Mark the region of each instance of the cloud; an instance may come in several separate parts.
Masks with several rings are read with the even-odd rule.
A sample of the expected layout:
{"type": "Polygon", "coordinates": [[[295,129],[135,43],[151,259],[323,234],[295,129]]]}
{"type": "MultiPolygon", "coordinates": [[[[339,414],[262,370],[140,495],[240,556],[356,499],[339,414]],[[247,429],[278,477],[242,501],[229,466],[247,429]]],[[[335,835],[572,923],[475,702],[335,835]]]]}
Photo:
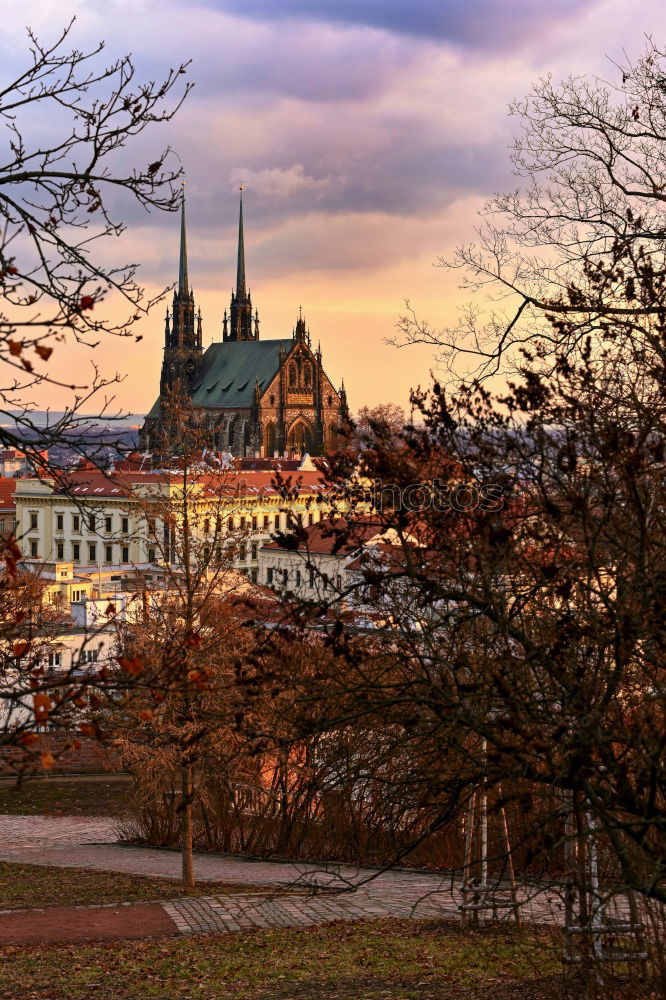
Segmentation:
{"type": "Polygon", "coordinates": [[[268,167],[256,170],[245,167],[234,167],[230,172],[229,181],[235,186],[242,184],[251,190],[258,197],[280,202],[293,199],[297,196],[304,195],[312,202],[320,201],[327,193],[342,186],[344,178],[334,178],[329,175],[318,179],[306,174],[303,164],[298,163],[287,167],[268,167]]]}
{"type": "MultiPolygon", "coordinates": [[[[105,39],[104,63],[132,51],[138,80],[161,79],[166,68],[192,57],[188,78],[197,84],[173,122],[134,138],[119,156],[125,169],[153,162],[164,145],[175,148],[186,171],[191,275],[197,298],[203,304],[207,337],[215,330],[234,278],[239,179],[244,178],[248,270],[267,336],[289,329],[299,300],[329,325],[329,338],[349,337],[334,367],[346,376],[347,355],[353,350],[359,395],[377,366],[377,347],[390,331],[406,294],[422,312],[427,291],[429,319],[443,324],[452,299],[431,262],[473,237],[477,209],[493,191],[514,188],[507,148],[517,123],[505,115],[508,102],[527,93],[538,74],[608,73],[606,54],[620,58],[623,44],[632,56],[640,49],[644,31],[657,36],[665,21],[659,0],[645,0],[638,11],[622,0],[400,0],[68,0],[65,13],[51,0],[24,0],[4,18],[0,46],[1,77],[26,64],[26,22],[47,42],[71,13],[78,14],[71,42],[81,49],[105,39]],[[368,324],[374,315],[375,341],[370,348],[368,324]]],[[[140,262],[142,280],[160,287],[173,281],[177,273],[178,219],[172,215],[149,215],[121,192],[112,195],[115,214],[128,225],[120,242],[108,244],[105,260],[140,262]]],[[[159,368],[163,321],[159,315],[146,324],[145,356],[127,381],[130,409],[147,405],[143,360],[159,368]]],[[[377,380],[376,399],[405,390],[421,377],[402,352],[399,365],[389,353],[394,383],[377,380]]],[[[42,138],[46,130],[30,120],[32,132],[42,138]]]]}
{"type": "Polygon", "coordinates": [[[557,22],[568,21],[584,11],[597,5],[600,0],[561,0],[556,4],[538,3],[533,0],[413,0],[409,3],[398,0],[278,0],[207,0],[215,9],[261,20],[289,20],[297,25],[311,21],[377,29],[403,36],[413,36],[483,50],[503,48],[511,49],[557,22]]]}

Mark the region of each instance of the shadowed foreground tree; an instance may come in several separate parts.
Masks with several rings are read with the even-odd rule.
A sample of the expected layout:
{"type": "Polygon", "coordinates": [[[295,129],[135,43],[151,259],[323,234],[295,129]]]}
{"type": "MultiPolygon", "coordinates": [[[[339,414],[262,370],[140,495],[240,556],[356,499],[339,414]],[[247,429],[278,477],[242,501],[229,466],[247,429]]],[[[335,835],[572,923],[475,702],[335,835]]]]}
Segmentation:
{"type": "MultiPolygon", "coordinates": [[[[120,376],[104,377],[93,362],[89,373],[64,386],[51,372],[51,356],[77,343],[93,349],[104,336],[134,337],[134,326],[152,305],[137,280],[137,266],[129,262],[109,263],[109,244],[123,233],[124,198],[147,209],[175,210],[180,196],[180,164],[170,147],[150,156],[152,162],[132,163],[147,129],[171,120],[191,85],[180,86],[186,63],[168,72],[162,81],[140,81],[130,56],[102,63],[103,43],[83,52],[73,45],[73,20],[52,43],[42,44],[31,31],[25,69],[0,83],[0,126],[5,141],[0,173],[0,357],[3,373],[0,391],[0,446],[20,448],[43,465],[40,452],[62,442],[79,449],[96,444],[95,421],[81,411],[97,407],[106,422],[113,418],[111,388],[120,376]],[[48,387],[68,390],[65,410],[46,427],[34,420],[35,394],[48,387]]],[[[34,725],[72,726],[72,708],[90,707],[90,688],[106,679],[91,675],[73,677],[46,671],[36,652],[37,640],[33,635],[19,665],[13,664],[7,650],[23,643],[31,586],[17,570],[21,542],[10,533],[0,536],[3,563],[0,643],[3,647],[3,690],[8,700],[30,688],[42,706],[41,712],[3,715],[2,742],[36,745],[34,725]]],[[[48,634],[48,615],[39,619],[48,634]]]]}
{"type": "MultiPolygon", "coordinates": [[[[521,841],[512,846],[524,872],[536,859],[562,870],[566,822],[575,814],[576,839],[603,844],[608,882],[663,902],[666,813],[664,646],[664,581],[666,577],[666,413],[666,284],[647,258],[633,293],[649,306],[644,316],[605,322],[606,351],[593,351],[588,341],[574,354],[568,341],[548,376],[539,370],[541,358],[525,357],[521,376],[501,400],[478,385],[449,397],[438,387],[417,399],[424,425],[408,430],[399,449],[377,446],[362,453],[363,475],[382,484],[391,501],[376,512],[383,527],[396,532],[396,544],[366,550],[342,596],[386,622],[362,639],[339,613],[327,641],[347,669],[330,670],[325,659],[303,680],[285,667],[284,686],[292,685],[295,732],[336,731],[380,719],[397,760],[401,747],[412,766],[383,771],[410,820],[421,811],[420,839],[456,820],[479,787],[494,801],[528,811],[521,841]]],[[[618,281],[619,264],[611,273],[590,268],[587,277],[602,301],[618,281]]],[[[310,603],[300,608],[306,628],[321,627],[323,606],[310,603]]],[[[359,773],[373,766],[360,739],[357,760],[359,773]]]]}

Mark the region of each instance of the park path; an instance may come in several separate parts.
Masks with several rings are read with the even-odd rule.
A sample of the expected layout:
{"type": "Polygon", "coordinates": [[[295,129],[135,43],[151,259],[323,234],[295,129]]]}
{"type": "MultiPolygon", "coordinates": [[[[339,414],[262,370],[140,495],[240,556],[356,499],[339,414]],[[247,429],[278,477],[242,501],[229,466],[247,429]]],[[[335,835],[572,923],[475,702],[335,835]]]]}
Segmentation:
{"type": "MultiPolygon", "coordinates": [[[[164,933],[164,916],[168,917],[174,933],[184,934],[242,930],[259,927],[297,926],[340,920],[374,919],[379,917],[424,918],[458,917],[461,898],[459,881],[448,876],[401,870],[378,873],[374,869],[332,864],[313,864],[257,860],[224,855],[196,854],[194,863],[197,882],[212,881],[247,886],[248,893],[184,898],[154,904],[160,915],[158,933],[164,933]],[[251,891],[256,887],[276,886],[273,893],[251,891]],[[287,887],[308,891],[298,896],[285,893],[287,887]]],[[[118,845],[116,823],[108,817],[57,817],[0,815],[0,860],[178,879],[180,872],[180,855],[173,851],[118,845]]],[[[76,914],[88,909],[100,926],[100,937],[122,937],[123,915],[131,905],[127,904],[114,918],[109,907],[63,908],[57,923],[71,926],[74,941],[84,939],[75,935],[76,914]]],[[[561,901],[553,893],[523,891],[523,919],[540,923],[559,924],[562,918],[561,901]]],[[[30,925],[29,911],[0,912],[0,941],[14,941],[20,924],[30,925]]],[[[50,917],[55,918],[54,908],[49,908],[50,917]]]]}

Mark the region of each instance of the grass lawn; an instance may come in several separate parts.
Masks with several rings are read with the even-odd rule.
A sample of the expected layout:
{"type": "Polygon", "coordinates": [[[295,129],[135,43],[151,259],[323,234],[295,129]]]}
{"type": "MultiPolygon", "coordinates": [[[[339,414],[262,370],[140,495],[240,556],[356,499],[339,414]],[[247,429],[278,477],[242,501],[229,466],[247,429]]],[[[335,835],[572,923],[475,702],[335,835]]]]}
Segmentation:
{"type": "Polygon", "coordinates": [[[303,929],[283,929],[190,938],[112,942],[96,945],[66,945],[40,949],[5,949],[5,981],[13,985],[0,988],[0,1000],[85,1000],[97,994],[117,1000],[191,1000],[195,998],[253,1000],[389,1000],[545,1000],[555,997],[560,983],[560,943],[549,934],[504,930],[464,931],[458,926],[440,922],[380,920],[353,924],[339,923],[303,929]]]}
{"type": "Polygon", "coordinates": [[[180,895],[243,894],[258,892],[274,892],[278,888],[274,885],[267,887],[211,882],[202,883],[194,890],[182,891],[177,882],[168,879],[74,868],[34,865],[0,861],[0,909],[10,909],[51,906],[84,905],[176,898],[180,895]]]}
{"type": "Polygon", "coordinates": [[[116,815],[126,802],[131,788],[131,781],[118,779],[82,780],[59,780],[55,778],[40,778],[25,781],[18,790],[13,782],[0,781],[0,814],[57,815],[116,815]]]}

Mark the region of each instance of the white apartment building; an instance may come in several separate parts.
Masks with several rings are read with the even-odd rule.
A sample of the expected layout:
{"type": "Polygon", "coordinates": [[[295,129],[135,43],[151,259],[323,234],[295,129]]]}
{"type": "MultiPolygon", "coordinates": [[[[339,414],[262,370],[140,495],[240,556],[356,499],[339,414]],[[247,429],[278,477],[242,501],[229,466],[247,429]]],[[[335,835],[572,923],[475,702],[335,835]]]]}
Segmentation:
{"type": "Polygon", "coordinates": [[[390,538],[392,532],[386,532],[370,519],[360,519],[349,528],[343,519],[327,519],[306,526],[303,540],[297,550],[286,550],[275,541],[268,541],[261,547],[259,555],[259,583],[269,587],[279,593],[289,592],[305,600],[334,602],[339,595],[343,595],[349,583],[347,570],[367,547],[385,545],[390,538]],[[343,546],[338,544],[340,532],[348,533],[343,546]]]}

